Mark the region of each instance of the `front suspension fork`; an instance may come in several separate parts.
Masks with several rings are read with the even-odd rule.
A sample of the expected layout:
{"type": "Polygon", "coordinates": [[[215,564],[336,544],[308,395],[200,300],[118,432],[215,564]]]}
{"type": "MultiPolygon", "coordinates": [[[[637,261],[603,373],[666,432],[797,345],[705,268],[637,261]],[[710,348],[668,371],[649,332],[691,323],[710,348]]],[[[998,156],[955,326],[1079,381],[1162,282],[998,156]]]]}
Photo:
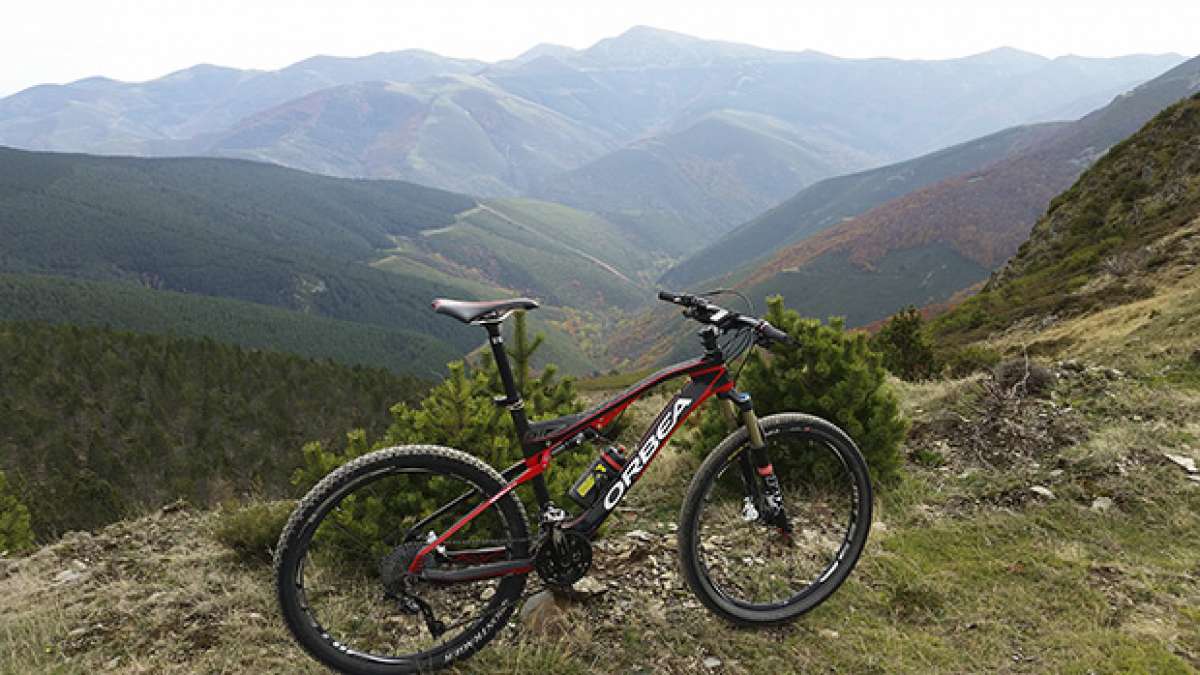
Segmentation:
{"type": "Polygon", "coordinates": [[[783,535],[790,536],[792,527],[785,510],[781,486],[770,459],[762,428],[752,405],[749,394],[732,391],[720,396],[720,404],[726,416],[736,428],[738,421],[747,428],[749,439],[749,452],[740,452],[738,460],[745,491],[743,519],[754,520],[778,528],[783,535]]]}

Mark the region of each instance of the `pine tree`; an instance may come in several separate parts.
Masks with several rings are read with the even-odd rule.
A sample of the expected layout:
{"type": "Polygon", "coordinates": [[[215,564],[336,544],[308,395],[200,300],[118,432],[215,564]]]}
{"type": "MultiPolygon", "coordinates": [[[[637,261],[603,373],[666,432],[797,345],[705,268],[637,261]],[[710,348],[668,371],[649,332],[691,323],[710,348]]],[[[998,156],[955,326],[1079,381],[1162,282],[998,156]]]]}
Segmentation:
{"type": "MultiPolygon", "coordinates": [[[[449,376],[431,390],[416,408],[401,403],[392,407],[393,423],[385,435],[374,443],[367,443],[361,431],[350,432],[346,448],[334,453],[315,443],[305,447],[305,464],[294,474],[293,483],[305,490],[338,465],[374,449],[406,444],[436,444],[458,449],[478,457],[500,471],[523,459],[509,413],[491,402],[500,389],[498,370],[489,353],[478,366],[472,367],[462,360],[449,363],[449,376]]],[[[539,373],[534,373],[531,366],[533,355],[545,340],[541,334],[529,340],[523,312],[517,312],[512,341],[507,347],[516,380],[526,402],[526,410],[531,419],[555,417],[582,410],[572,377],[559,378],[556,367],[549,365],[539,373]]],[[[558,457],[545,475],[553,498],[563,494],[591,459],[585,452],[558,457]]]]}
{"type": "Polygon", "coordinates": [[[922,315],[916,307],[910,305],[893,316],[870,341],[872,347],[882,355],[884,366],[896,376],[906,380],[915,381],[929,378],[938,370],[933,345],[926,332],[922,315]]]}
{"type": "Polygon", "coordinates": [[[7,552],[12,553],[21,551],[31,548],[33,544],[33,534],[31,528],[29,511],[9,488],[5,473],[0,470],[0,553],[7,552]]]}

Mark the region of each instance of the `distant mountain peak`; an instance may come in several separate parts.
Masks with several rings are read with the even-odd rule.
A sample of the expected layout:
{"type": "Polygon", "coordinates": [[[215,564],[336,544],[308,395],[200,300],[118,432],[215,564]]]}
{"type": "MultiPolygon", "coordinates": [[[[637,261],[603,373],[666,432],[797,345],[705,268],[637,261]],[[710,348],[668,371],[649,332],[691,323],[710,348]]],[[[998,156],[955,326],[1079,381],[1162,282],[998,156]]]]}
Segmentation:
{"type": "Polygon", "coordinates": [[[562,59],[577,54],[577,50],[567,46],[551,43],[540,43],[523,52],[510,61],[511,63],[518,64],[524,63],[547,57],[551,57],[557,59],[562,59]]]}
{"type": "Polygon", "coordinates": [[[996,48],[964,57],[964,60],[987,63],[1002,64],[1021,64],[1038,65],[1051,60],[1044,56],[1009,46],[1001,46],[996,48]]]}
{"type": "Polygon", "coordinates": [[[668,30],[638,24],[617,36],[603,39],[578,54],[584,60],[605,66],[632,67],[672,67],[705,65],[721,59],[735,59],[750,60],[794,56],[783,52],[778,52],[748,45],[704,39],[668,30]]]}
{"type": "Polygon", "coordinates": [[[654,39],[693,42],[702,42],[703,40],[699,38],[678,32],[646,25],[635,25],[614,38],[618,40],[623,39],[654,39]]]}

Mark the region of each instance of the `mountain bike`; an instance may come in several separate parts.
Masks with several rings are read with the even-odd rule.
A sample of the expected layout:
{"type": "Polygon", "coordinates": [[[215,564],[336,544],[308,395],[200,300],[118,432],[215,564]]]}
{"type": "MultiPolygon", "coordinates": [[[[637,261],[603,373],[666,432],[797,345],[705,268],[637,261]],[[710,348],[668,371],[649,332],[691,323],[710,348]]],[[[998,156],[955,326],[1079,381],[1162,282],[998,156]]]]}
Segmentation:
{"type": "Polygon", "coordinates": [[[394,447],[362,455],[328,474],[300,501],[281,534],[274,561],[277,597],[286,626],[307,652],[328,667],[348,673],[381,675],[436,670],[473,654],[496,636],[521,602],[528,576],[534,572],[549,586],[567,587],[587,575],[592,559],[592,540],[692,412],[714,396],[735,430],[708,453],[691,479],[680,513],[677,534],[678,557],[683,579],[706,608],[736,625],[755,626],[790,622],[827,599],[848,577],[863,549],[871,522],[872,496],[866,463],[852,440],[834,424],[810,415],[788,412],[757,418],[750,394],[736,390],[729,363],[756,346],[784,348],[796,341],[765,320],[724,309],[702,295],[659,292],[659,299],[682,306],[684,316],[701,323],[702,356],[658,370],[619,394],[583,412],[543,421],[529,421],[504,348],[501,324],[514,311],[536,309],[538,302],[525,298],[488,302],[434,300],[433,310],[486,330],[504,393],[494,401],[510,413],[524,459],[500,472],[463,450],[429,445],[394,447]],[[608,440],[605,434],[632,403],[661,384],[679,378],[688,378],[633,447],[605,446],[568,491],[571,511],[552,501],[544,474],[560,454],[608,440]],[[530,485],[538,519],[532,531],[518,488],[530,485]]]}

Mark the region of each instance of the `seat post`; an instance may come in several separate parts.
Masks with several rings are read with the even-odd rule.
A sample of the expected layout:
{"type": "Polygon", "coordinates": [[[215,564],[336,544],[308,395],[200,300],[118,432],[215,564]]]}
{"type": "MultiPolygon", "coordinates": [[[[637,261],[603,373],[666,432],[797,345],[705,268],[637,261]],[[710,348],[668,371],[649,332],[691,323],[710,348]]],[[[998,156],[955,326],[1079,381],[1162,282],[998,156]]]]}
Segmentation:
{"type": "Polygon", "coordinates": [[[519,439],[523,440],[528,432],[529,426],[521,393],[517,387],[505,349],[501,333],[501,322],[485,322],[484,324],[489,336],[489,341],[498,370],[505,396],[503,400],[497,400],[497,403],[503,405],[510,411],[519,439]]]}
{"type": "MultiPolygon", "coordinates": [[[[536,445],[526,444],[525,440],[528,436],[529,424],[524,407],[524,402],[515,381],[502,339],[501,321],[489,321],[483,323],[488,333],[491,346],[505,394],[504,399],[496,399],[497,403],[503,405],[509,410],[524,457],[528,459],[538,452],[536,445]]],[[[544,476],[538,475],[532,479],[535,497],[543,510],[551,503],[544,476]]]]}

